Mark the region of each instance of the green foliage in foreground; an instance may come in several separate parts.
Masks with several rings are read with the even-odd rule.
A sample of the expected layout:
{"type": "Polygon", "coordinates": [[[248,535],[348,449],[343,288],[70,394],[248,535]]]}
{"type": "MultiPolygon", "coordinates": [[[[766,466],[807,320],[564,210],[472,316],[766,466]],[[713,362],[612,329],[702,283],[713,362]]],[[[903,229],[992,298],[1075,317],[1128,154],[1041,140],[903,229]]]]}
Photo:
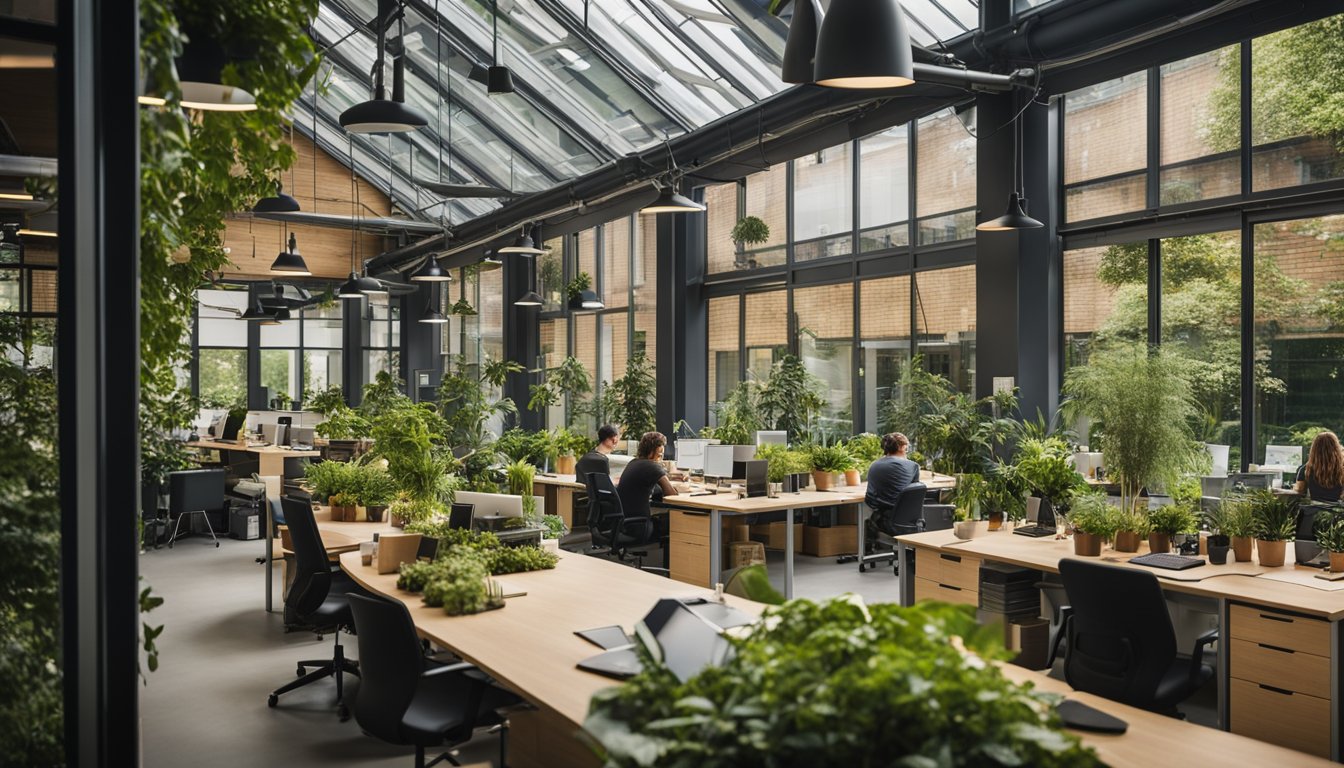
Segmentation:
{"type": "Polygon", "coordinates": [[[843,598],[817,603],[800,599],[770,610],[748,636],[732,640],[737,655],[722,666],[707,669],[684,684],[640,649],[646,670],[623,685],[595,694],[584,727],[608,766],[661,766],[669,768],[750,768],[758,766],[990,766],[1081,767],[1102,765],[1096,755],[1063,730],[1051,706],[1057,698],[1008,681],[987,659],[1004,658],[995,627],[979,627],[970,607],[931,603],[911,607],[883,604],[869,607],[843,598]]]}

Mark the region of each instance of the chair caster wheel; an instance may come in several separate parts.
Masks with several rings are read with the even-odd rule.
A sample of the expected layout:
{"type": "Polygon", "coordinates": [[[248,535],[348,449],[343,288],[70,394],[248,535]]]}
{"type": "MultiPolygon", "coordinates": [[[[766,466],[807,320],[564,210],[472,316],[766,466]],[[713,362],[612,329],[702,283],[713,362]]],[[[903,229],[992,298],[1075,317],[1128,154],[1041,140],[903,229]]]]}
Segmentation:
{"type": "Polygon", "coordinates": [[[267,703],[268,707],[273,708],[277,707],[278,701],[278,696],[275,694],[271,694],[268,696],[267,703]]]}
{"type": "Polygon", "coordinates": [[[220,544],[217,540],[214,544],[216,548],[219,548],[220,544]]]}
{"type": "Polygon", "coordinates": [[[865,564],[861,563],[860,562],[858,569],[860,573],[864,573],[865,571],[865,564]]]}
{"type": "Polygon", "coordinates": [[[350,713],[348,707],[342,703],[338,708],[338,716],[340,721],[343,722],[350,720],[350,713]]]}
{"type": "Polygon", "coordinates": [[[298,666],[296,672],[296,677],[302,677],[306,672],[305,667],[301,666],[298,666]]]}

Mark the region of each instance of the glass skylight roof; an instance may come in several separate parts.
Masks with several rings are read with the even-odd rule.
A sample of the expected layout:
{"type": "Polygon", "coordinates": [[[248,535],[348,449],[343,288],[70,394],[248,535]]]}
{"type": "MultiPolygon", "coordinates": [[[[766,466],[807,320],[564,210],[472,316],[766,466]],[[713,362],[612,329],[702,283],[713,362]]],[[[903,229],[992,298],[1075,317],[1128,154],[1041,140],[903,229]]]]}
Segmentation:
{"type": "MultiPolygon", "coordinates": [[[[778,19],[766,13],[767,0],[498,0],[499,59],[512,70],[517,91],[489,97],[483,84],[468,79],[473,64],[493,61],[492,9],[490,0],[407,0],[404,24],[407,100],[429,116],[428,128],[390,136],[347,136],[337,121],[342,110],[370,98],[376,40],[369,23],[376,13],[377,0],[323,0],[312,31],[325,56],[319,88],[317,140],[325,149],[348,163],[352,148],[357,171],[391,194],[398,207],[423,220],[457,223],[495,209],[501,201],[486,199],[443,200],[413,184],[413,179],[494,185],[522,194],[548,188],[751,105],[785,88],[778,75],[791,12],[778,19]]],[[[978,0],[902,0],[913,41],[931,48],[975,29],[978,17],[978,0]]],[[[312,133],[312,89],[293,110],[301,132],[312,133]]],[[[390,56],[384,76],[390,89],[390,56]]],[[[387,36],[396,45],[396,25],[387,36]]]]}

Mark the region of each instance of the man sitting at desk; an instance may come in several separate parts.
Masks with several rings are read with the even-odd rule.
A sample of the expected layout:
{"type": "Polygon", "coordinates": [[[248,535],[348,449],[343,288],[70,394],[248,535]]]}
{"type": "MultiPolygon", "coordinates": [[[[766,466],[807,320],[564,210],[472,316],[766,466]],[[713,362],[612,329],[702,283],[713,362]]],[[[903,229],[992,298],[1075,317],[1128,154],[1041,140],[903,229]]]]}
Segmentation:
{"type": "Polygon", "coordinates": [[[589,473],[610,474],[610,463],[608,457],[614,450],[620,439],[621,435],[619,428],[609,424],[600,426],[597,432],[598,442],[594,449],[579,459],[576,464],[576,475],[582,483],[589,473]]]}
{"type": "Polygon", "coordinates": [[[622,472],[621,481],[616,489],[626,517],[650,516],[650,501],[654,491],[659,491],[662,497],[675,496],[678,492],[669,480],[667,470],[662,462],[666,439],[660,432],[648,432],[643,435],[638,445],[636,459],[631,461],[622,472]]]}
{"type": "Polygon", "coordinates": [[[880,441],[885,455],[872,462],[868,472],[867,490],[865,497],[866,504],[877,514],[894,510],[900,493],[910,484],[918,481],[920,470],[919,465],[905,456],[910,441],[903,433],[895,432],[883,436],[880,441]]]}

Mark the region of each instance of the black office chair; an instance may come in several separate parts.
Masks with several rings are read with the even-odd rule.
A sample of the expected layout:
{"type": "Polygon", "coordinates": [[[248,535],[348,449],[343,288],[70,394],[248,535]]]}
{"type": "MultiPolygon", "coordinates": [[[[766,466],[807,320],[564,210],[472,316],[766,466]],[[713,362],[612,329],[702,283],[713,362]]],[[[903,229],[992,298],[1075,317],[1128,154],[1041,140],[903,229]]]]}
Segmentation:
{"type": "MultiPolygon", "coordinates": [[[[367,734],[394,744],[415,746],[415,768],[426,768],[425,749],[443,746],[452,747],[470,740],[475,727],[499,726],[501,767],[507,764],[505,720],[495,710],[519,704],[520,698],[491,684],[488,678],[470,663],[438,665],[426,659],[412,619],[404,603],[351,593],[347,597],[357,631],[362,676],[353,711],[358,724],[367,734]]],[[[453,765],[460,764],[446,752],[427,765],[444,760],[453,765]]]]}
{"type": "Polygon", "coordinates": [[[861,553],[859,558],[860,572],[883,561],[892,563],[894,573],[899,573],[899,564],[895,563],[896,553],[895,536],[932,530],[942,530],[951,528],[953,505],[926,505],[927,487],[924,483],[911,483],[898,495],[895,506],[889,509],[874,509],[870,519],[876,543],[889,547],[889,551],[877,552],[871,554],[861,553]]]}
{"type": "Polygon", "coordinates": [[[198,469],[169,472],[168,476],[170,498],[169,519],[177,517],[169,547],[180,537],[183,520],[193,513],[200,513],[216,547],[220,544],[206,511],[216,511],[225,508],[225,471],[221,469],[198,469]]]}
{"type": "Polygon", "coordinates": [[[642,561],[648,554],[647,550],[637,551],[632,548],[645,547],[656,542],[657,536],[656,526],[650,516],[626,517],[623,506],[609,475],[602,473],[588,473],[585,479],[589,500],[588,524],[593,546],[589,554],[612,554],[621,562],[633,563],[637,568],[643,568],[642,561]]]}
{"type": "Polygon", "coordinates": [[[454,502],[451,506],[448,523],[450,529],[471,529],[473,524],[474,516],[474,504],[454,502]]]}
{"type": "Polygon", "coordinates": [[[1219,638],[1216,628],[1199,636],[1189,659],[1178,658],[1175,633],[1157,577],[1149,572],[1075,559],[1063,559],[1058,566],[1069,601],[1063,622],[1067,643],[1064,666],[1066,680],[1073,688],[1144,709],[1177,716],[1176,706],[1198,690],[1213,675],[1212,667],[1203,663],[1204,649],[1219,638]]]}
{"type": "Polygon", "coordinates": [[[353,632],[353,619],[346,593],[359,591],[353,582],[338,570],[333,570],[317,528],[311,506],[284,496],[282,504],[289,529],[295,562],[293,580],[286,600],[286,622],[293,620],[308,625],[320,636],[331,631],[335,637],[333,656],[328,660],[309,660],[297,662],[298,678],[272,692],[268,698],[268,706],[276,707],[280,695],[329,676],[335,676],[338,713],[342,721],[349,718],[349,711],[343,700],[343,673],[359,674],[358,664],[345,658],[339,635],[342,629],[353,632]]]}

